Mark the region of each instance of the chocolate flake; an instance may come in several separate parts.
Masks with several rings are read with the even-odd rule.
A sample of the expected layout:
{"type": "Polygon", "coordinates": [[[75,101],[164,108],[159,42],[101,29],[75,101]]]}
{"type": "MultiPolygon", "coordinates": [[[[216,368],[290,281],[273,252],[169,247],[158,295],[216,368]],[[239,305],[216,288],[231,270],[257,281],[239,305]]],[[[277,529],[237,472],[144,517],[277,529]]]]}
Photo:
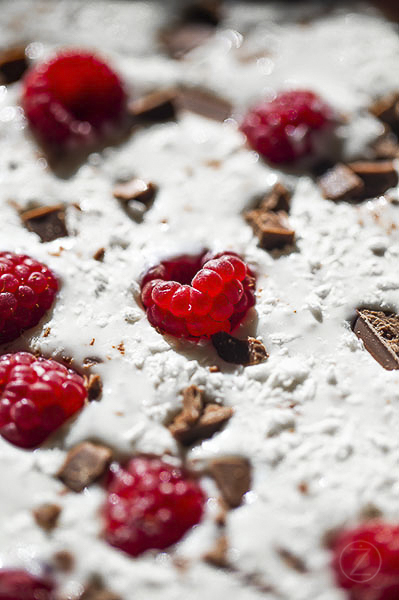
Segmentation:
{"type": "Polygon", "coordinates": [[[387,314],[381,311],[375,311],[364,309],[357,311],[357,317],[353,326],[354,332],[362,341],[366,349],[373,357],[378,362],[387,370],[395,370],[399,369],[399,315],[393,314],[387,314]]]}
{"type": "Polygon", "coordinates": [[[244,495],[249,491],[251,484],[251,467],[249,461],[245,458],[237,456],[226,456],[211,460],[209,467],[209,472],[216,482],[219,488],[223,498],[231,508],[238,507],[241,503],[244,495]]]}
{"type": "Polygon", "coordinates": [[[274,212],[260,208],[248,211],[244,215],[245,219],[252,228],[259,241],[259,246],[266,250],[271,250],[284,247],[284,246],[293,244],[295,236],[295,232],[289,227],[288,216],[284,211],[274,212]]]}
{"type": "Polygon", "coordinates": [[[136,201],[142,203],[145,207],[149,207],[154,198],[158,188],[152,183],[139,178],[132,178],[131,180],[115,185],[113,192],[114,197],[119,200],[127,203],[131,201],[136,201]]]}
{"type": "Polygon", "coordinates": [[[364,184],[361,178],[357,175],[347,166],[341,163],[339,163],[332,168],[328,170],[319,180],[320,187],[325,198],[336,201],[342,200],[357,199],[364,192],[364,184]]]}
{"type": "Polygon", "coordinates": [[[229,420],[233,413],[233,408],[221,406],[215,403],[205,403],[204,394],[202,390],[193,385],[183,391],[183,410],[175,418],[171,425],[169,425],[169,430],[174,437],[181,443],[185,445],[189,445],[200,439],[206,439],[210,437],[215,433],[229,420]]]}
{"type": "Polygon", "coordinates": [[[306,565],[302,558],[294,554],[289,550],[285,548],[279,548],[277,551],[282,560],[286,563],[286,565],[299,573],[305,574],[308,570],[306,565]]]}
{"type": "Polygon", "coordinates": [[[201,45],[209,39],[214,33],[214,27],[203,23],[186,23],[182,22],[171,26],[162,30],[159,35],[159,41],[171,58],[180,59],[186,54],[195,48],[201,45]]]}
{"type": "Polygon", "coordinates": [[[65,222],[65,207],[62,205],[58,205],[54,206],[45,206],[32,209],[21,213],[21,218],[26,228],[35,233],[40,237],[41,242],[49,242],[59,238],[68,236],[68,233],[65,222]]]}
{"type": "Polygon", "coordinates": [[[45,503],[33,510],[33,515],[38,526],[47,531],[50,531],[56,527],[62,509],[58,505],[49,503],[45,503]]]}
{"type": "Polygon", "coordinates": [[[377,159],[392,159],[399,158],[399,144],[397,139],[395,135],[391,133],[387,133],[378,139],[373,145],[374,152],[377,159]]]}
{"type": "Polygon", "coordinates": [[[222,122],[231,116],[232,112],[232,107],[231,103],[209,91],[200,88],[186,87],[179,88],[176,98],[176,102],[178,109],[192,112],[198,114],[207,118],[222,122]]]}
{"type": "Polygon", "coordinates": [[[102,262],[104,258],[105,254],[105,248],[103,247],[101,247],[94,253],[93,258],[97,261],[102,262]]]}
{"type": "Polygon", "coordinates": [[[58,473],[58,477],[62,480],[65,485],[75,492],[79,492],[99,478],[105,471],[112,458],[112,453],[111,449],[105,446],[85,441],[79,444],[70,450],[63,465],[58,473]]]}
{"type": "Polygon", "coordinates": [[[220,568],[228,568],[229,564],[228,559],[228,542],[227,537],[224,535],[218,538],[213,548],[205,554],[204,553],[203,560],[207,563],[220,568]]]}
{"type": "Polygon", "coordinates": [[[227,362],[247,366],[258,364],[265,361],[269,356],[263,344],[257,339],[250,337],[245,340],[238,339],[225,332],[220,332],[212,336],[212,342],[219,356],[227,362]]]}
{"type": "Polygon", "coordinates": [[[73,569],[75,560],[73,555],[69,551],[65,550],[61,550],[54,553],[53,558],[54,563],[56,568],[64,572],[69,572],[73,569]]]}
{"type": "Polygon", "coordinates": [[[19,80],[22,76],[28,67],[28,63],[25,52],[25,46],[17,46],[1,51],[0,52],[0,84],[9,84],[19,80]]]}
{"type": "Polygon", "coordinates": [[[100,375],[96,374],[90,374],[88,378],[86,376],[86,384],[88,396],[89,401],[97,400],[101,395],[103,387],[102,381],[100,375]]]}
{"type": "Polygon", "coordinates": [[[348,167],[363,181],[364,189],[360,194],[361,199],[370,198],[379,196],[389,189],[396,186],[398,183],[398,174],[394,166],[393,162],[388,160],[389,161],[359,161],[348,164],[348,167]]]}
{"type": "Polygon", "coordinates": [[[395,92],[387,95],[377,100],[370,108],[370,112],[373,114],[383,122],[391,127],[394,131],[398,131],[399,127],[399,92],[395,92]]]}
{"type": "Polygon", "coordinates": [[[121,600],[120,596],[106,588],[104,583],[101,577],[97,575],[94,575],[86,586],[79,600],[121,600]]]}
{"type": "Polygon", "coordinates": [[[203,23],[213,26],[217,26],[221,20],[222,16],[222,2],[219,0],[198,0],[191,3],[184,9],[182,16],[182,20],[186,22],[203,23]]]}
{"type": "Polygon", "coordinates": [[[128,108],[129,112],[137,122],[160,122],[176,119],[176,109],[175,104],[176,90],[170,89],[153,92],[143,97],[130,102],[128,108]]]}
{"type": "Polygon", "coordinates": [[[279,213],[280,211],[284,211],[285,213],[289,213],[291,204],[291,200],[292,194],[284,185],[279,182],[277,182],[269,193],[264,196],[260,201],[258,207],[268,211],[279,213]]]}

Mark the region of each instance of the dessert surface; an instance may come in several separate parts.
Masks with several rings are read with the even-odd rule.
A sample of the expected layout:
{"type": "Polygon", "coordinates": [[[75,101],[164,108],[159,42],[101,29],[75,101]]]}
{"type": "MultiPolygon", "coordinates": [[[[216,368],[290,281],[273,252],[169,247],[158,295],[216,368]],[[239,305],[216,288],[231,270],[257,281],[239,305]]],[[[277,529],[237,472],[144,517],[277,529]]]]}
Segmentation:
{"type": "Polygon", "coordinates": [[[101,394],[35,451],[21,449],[0,438],[0,568],[24,568],[35,575],[52,568],[63,598],[79,598],[91,577],[98,574],[121,600],[217,599],[222,593],[234,600],[343,600],[349,596],[336,584],[326,539],[333,530],[354,526],[367,514],[377,514],[392,522],[399,520],[399,371],[384,369],[365,348],[351,328],[358,308],[399,313],[399,198],[397,185],[384,195],[354,202],[327,200],[309,168],[281,168],[267,163],[247,144],[238,124],[252,106],[287,89],[308,89],[318,94],[342,118],[336,130],[341,162],[373,159],[373,146],[385,127],[368,109],[377,99],[399,90],[399,39],[397,27],[366,4],[337,5],[327,12],[311,3],[227,3],[223,20],[206,41],[178,59],[169,56],[159,42],[159,31],[169,26],[180,6],[167,2],[103,2],[2,0],[0,30],[4,46],[25,42],[30,61],[43,61],[60,48],[81,47],[99,54],[121,76],[130,99],[173,86],[200,87],[221,97],[233,105],[232,116],[218,121],[191,111],[180,111],[177,118],[134,128],[122,141],[93,152],[67,173],[55,168],[32,136],[21,108],[22,81],[0,87],[0,207],[2,219],[0,251],[26,254],[50,268],[61,284],[52,308],[37,326],[1,347],[1,353],[27,351],[57,360],[102,384],[101,394]],[[203,560],[220,538],[218,487],[210,476],[199,478],[207,498],[202,519],[173,549],[132,557],[106,543],[102,513],[107,491],[99,482],[73,492],[57,477],[69,451],[82,442],[106,445],[121,462],[139,454],[164,456],[180,465],[181,447],[167,426],[182,408],[182,391],[192,385],[202,388],[210,402],[233,409],[222,430],[185,448],[186,465],[199,473],[211,459],[238,455],[251,463],[252,481],[241,505],[227,512],[225,527],[229,569],[221,569],[203,560]],[[207,339],[195,343],[162,334],[150,325],[140,300],[142,277],[151,267],[176,256],[237,252],[256,276],[256,304],[234,333],[239,339],[250,335],[265,344],[269,358],[251,367],[226,363],[207,339]],[[292,192],[289,225],[295,232],[295,243],[270,252],[262,248],[242,213],[254,208],[255,199],[270,192],[278,182],[292,192]],[[63,206],[67,235],[45,242],[22,222],[20,213],[39,206],[63,206]],[[139,220],[114,194],[114,184],[137,177],[156,186],[153,202],[139,220]],[[33,512],[44,503],[61,507],[56,527],[49,532],[39,526],[33,512]],[[67,574],[55,568],[54,555],[73,555],[73,565],[67,574]]]}

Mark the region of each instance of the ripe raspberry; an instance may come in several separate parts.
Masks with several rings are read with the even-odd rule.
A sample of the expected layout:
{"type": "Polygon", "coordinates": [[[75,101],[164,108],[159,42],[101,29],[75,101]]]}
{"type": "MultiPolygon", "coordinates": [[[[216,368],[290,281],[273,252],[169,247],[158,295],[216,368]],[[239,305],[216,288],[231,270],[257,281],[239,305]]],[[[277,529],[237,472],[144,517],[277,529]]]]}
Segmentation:
{"type": "Polygon", "coordinates": [[[132,556],[136,556],[149,549],[163,549],[177,542],[191,528],[199,522],[202,516],[205,498],[200,486],[181,469],[164,462],[160,458],[143,456],[131,459],[125,467],[115,464],[111,466],[110,480],[107,488],[108,496],[104,509],[106,524],[105,534],[109,543],[123,550],[132,556]]]}
{"type": "Polygon", "coordinates": [[[58,283],[53,273],[44,265],[25,255],[18,255],[8,252],[0,252],[0,343],[4,343],[17,338],[25,330],[37,325],[45,313],[51,306],[58,288],[58,283]]]}
{"type": "Polygon", "coordinates": [[[55,430],[74,414],[81,409],[85,401],[87,394],[83,379],[80,375],[51,359],[37,358],[28,352],[0,355],[0,435],[8,441],[17,446],[25,448],[32,448],[38,446],[55,430]]]}
{"type": "Polygon", "coordinates": [[[0,569],[0,600],[51,600],[52,597],[53,585],[49,580],[45,580],[34,576],[27,572],[22,570],[0,569]]]}
{"type": "Polygon", "coordinates": [[[313,138],[315,133],[332,126],[334,122],[333,110],[318,96],[314,92],[297,90],[280,93],[274,100],[262,103],[252,109],[246,116],[241,126],[242,130],[246,136],[251,147],[262,155],[267,160],[273,163],[288,163],[312,153],[313,149],[313,138]]]}
{"type": "Polygon", "coordinates": [[[53,146],[72,147],[84,144],[90,144],[120,121],[125,111],[127,98],[121,81],[116,73],[98,57],[87,52],[76,50],[68,50],[60,53],[48,61],[39,64],[29,71],[25,78],[22,104],[27,118],[33,131],[42,143],[53,146]]]}
{"type": "Polygon", "coordinates": [[[208,337],[220,331],[231,332],[245,317],[247,312],[255,303],[253,287],[255,278],[240,257],[233,253],[226,252],[213,257],[207,254],[191,257],[183,256],[171,261],[165,261],[149,270],[142,280],[141,288],[142,292],[141,298],[151,324],[162,331],[178,337],[195,338],[208,337]]]}
{"type": "Polygon", "coordinates": [[[348,599],[353,600],[397,600],[399,596],[399,525],[394,525],[378,520],[372,520],[352,530],[342,532],[334,542],[334,550],[333,567],[338,584],[348,591],[348,599]]]}

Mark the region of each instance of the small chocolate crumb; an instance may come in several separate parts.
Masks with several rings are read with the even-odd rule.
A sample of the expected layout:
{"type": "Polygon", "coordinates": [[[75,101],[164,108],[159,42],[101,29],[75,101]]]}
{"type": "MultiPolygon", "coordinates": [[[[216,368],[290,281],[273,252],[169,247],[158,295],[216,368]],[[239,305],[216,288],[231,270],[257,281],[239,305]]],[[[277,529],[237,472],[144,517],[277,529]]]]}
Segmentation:
{"type": "Polygon", "coordinates": [[[105,248],[103,247],[101,247],[94,253],[93,258],[97,261],[102,262],[104,258],[105,254],[105,248]]]}
{"type": "Polygon", "coordinates": [[[320,187],[325,198],[335,201],[343,200],[356,199],[364,192],[364,185],[362,179],[355,174],[349,167],[341,163],[339,163],[326,172],[319,180],[320,187]]]}
{"type": "Polygon", "coordinates": [[[244,495],[249,491],[251,484],[251,467],[249,461],[245,458],[237,456],[226,456],[211,460],[209,466],[209,473],[215,480],[219,488],[223,498],[231,508],[238,507],[241,503],[244,495]]]}
{"type": "MultiPolygon", "coordinates": [[[[90,357],[85,357],[85,359],[83,361],[83,367],[86,369],[90,368],[95,365],[98,364],[102,363],[104,361],[100,358],[95,356],[88,356],[90,357]]],[[[89,344],[92,345],[94,344],[89,344]]]]}
{"type": "Polygon", "coordinates": [[[33,510],[33,515],[38,526],[47,531],[53,530],[57,525],[58,520],[62,509],[58,505],[49,503],[45,503],[33,510]]]}
{"type": "Polygon", "coordinates": [[[362,341],[366,349],[373,357],[378,362],[387,370],[399,370],[399,315],[393,314],[387,314],[381,311],[375,311],[363,309],[357,311],[357,317],[354,323],[353,328],[354,332],[362,341]]]}
{"type": "Polygon", "coordinates": [[[258,364],[265,361],[269,356],[264,346],[259,340],[250,337],[245,340],[240,340],[225,332],[220,332],[212,336],[212,342],[219,356],[227,362],[247,366],[258,364]]]}
{"type": "Polygon", "coordinates": [[[227,537],[224,535],[218,538],[213,548],[205,554],[203,556],[203,560],[207,563],[220,568],[228,568],[229,564],[228,559],[228,542],[227,537]]]}
{"type": "Polygon", "coordinates": [[[88,442],[82,442],[70,450],[63,465],[58,473],[58,477],[62,480],[65,485],[75,492],[79,492],[102,476],[109,464],[112,458],[112,453],[111,449],[105,446],[88,442]]]}
{"type": "Polygon", "coordinates": [[[69,551],[65,550],[61,550],[54,553],[53,557],[53,561],[57,569],[64,572],[68,572],[72,571],[75,562],[74,557],[69,551]]]}
{"type": "Polygon", "coordinates": [[[9,84],[19,80],[22,76],[28,67],[28,61],[26,57],[24,46],[18,46],[9,48],[0,52],[0,84],[9,84]]]}
{"type": "Polygon", "coordinates": [[[215,373],[220,372],[220,368],[216,365],[212,365],[209,367],[209,371],[212,373],[215,373]]]}
{"type": "Polygon", "coordinates": [[[348,164],[348,167],[363,181],[364,187],[359,196],[363,199],[376,197],[381,195],[390,188],[397,186],[398,182],[398,174],[394,166],[393,162],[388,160],[389,161],[359,161],[348,164]]]}
{"type": "Polygon", "coordinates": [[[102,381],[100,375],[96,374],[90,374],[88,378],[86,376],[86,384],[88,396],[89,401],[97,400],[101,395],[103,387],[102,381]]]}
{"type": "Polygon", "coordinates": [[[21,213],[21,218],[26,228],[35,233],[40,237],[41,242],[49,242],[59,238],[68,236],[68,233],[65,222],[65,207],[62,205],[58,205],[54,206],[45,206],[32,209],[21,213]]]}
{"type": "Polygon", "coordinates": [[[277,182],[274,186],[271,191],[262,198],[258,204],[258,208],[261,208],[267,211],[270,211],[278,213],[282,211],[286,213],[289,213],[291,205],[291,200],[292,194],[284,185],[279,182],[277,182]]]}
{"type": "Polygon", "coordinates": [[[366,519],[368,520],[375,519],[383,517],[383,514],[381,510],[375,504],[371,503],[367,503],[366,505],[361,508],[360,514],[361,518],[365,520],[366,519]]]}
{"type": "Polygon", "coordinates": [[[305,482],[301,482],[298,484],[298,488],[299,492],[305,495],[307,495],[309,492],[309,487],[307,483],[305,482]]]}
{"type": "Polygon", "coordinates": [[[182,20],[186,22],[203,23],[213,26],[217,26],[221,20],[222,16],[222,2],[219,0],[198,0],[191,3],[183,10],[182,16],[182,20]]]}
{"type": "Polygon", "coordinates": [[[277,551],[282,560],[284,561],[287,566],[300,573],[306,573],[308,570],[306,565],[302,558],[294,554],[289,550],[285,548],[279,548],[277,551]]]}
{"type": "Polygon", "coordinates": [[[214,27],[207,24],[199,23],[178,23],[162,30],[159,34],[159,40],[164,49],[172,59],[181,59],[186,54],[195,48],[201,45],[209,39],[214,33],[214,27]]]}
{"type": "Polygon", "coordinates": [[[141,203],[148,207],[149,207],[155,196],[158,188],[153,183],[144,181],[143,179],[137,178],[130,179],[132,180],[115,185],[113,192],[115,198],[126,203],[133,200],[141,203]]]}
{"type": "Polygon", "coordinates": [[[210,119],[222,122],[231,116],[232,112],[232,107],[231,103],[209,91],[201,88],[187,87],[180,87],[176,98],[176,102],[178,109],[195,113],[210,119]]]}
{"type": "Polygon", "coordinates": [[[260,208],[249,211],[244,214],[245,219],[252,228],[255,234],[259,239],[259,246],[264,249],[271,250],[293,244],[295,236],[295,232],[289,228],[288,216],[284,211],[274,212],[260,208]]]}
{"type": "Polygon", "coordinates": [[[82,595],[79,598],[79,600],[121,600],[120,596],[106,588],[104,583],[101,577],[95,574],[91,579],[86,585],[82,595]]]}
{"type": "Polygon", "coordinates": [[[51,329],[52,328],[48,327],[44,330],[43,335],[44,339],[45,338],[49,336],[51,331],[51,329]]]}
{"type": "Polygon", "coordinates": [[[175,106],[176,90],[172,89],[167,89],[153,92],[143,97],[136,99],[129,103],[128,108],[129,113],[132,115],[135,121],[148,123],[161,122],[176,119],[176,108],[175,106]]]}
{"type": "Polygon", "coordinates": [[[383,122],[393,128],[393,130],[398,131],[399,127],[399,92],[395,92],[387,95],[377,100],[370,108],[370,112],[373,114],[383,122]]]}

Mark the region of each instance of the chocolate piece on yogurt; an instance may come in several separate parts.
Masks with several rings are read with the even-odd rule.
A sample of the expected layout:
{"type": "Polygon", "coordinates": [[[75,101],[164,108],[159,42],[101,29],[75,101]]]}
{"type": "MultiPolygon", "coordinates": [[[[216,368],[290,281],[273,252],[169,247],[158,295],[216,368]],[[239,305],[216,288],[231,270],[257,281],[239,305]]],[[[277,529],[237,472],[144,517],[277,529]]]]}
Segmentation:
{"type": "Polygon", "coordinates": [[[362,179],[347,166],[341,163],[339,163],[329,170],[319,179],[319,185],[325,198],[335,201],[343,200],[358,199],[360,195],[364,192],[364,184],[362,179]]]}
{"type": "Polygon", "coordinates": [[[107,588],[104,583],[102,578],[98,575],[93,575],[90,581],[86,585],[82,594],[79,598],[79,600],[121,600],[120,596],[115,593],[107,588]]]}
{"type": "Polygon", "coordinates": [[[348,164],[348,166],[363,182],[364,188],[359,194],[361,198],[371,198],[382,195],[389,189],[396,186],[398,183],[398,174],[394,166],[393,161],[388,160],[386,161],[358,161],[348,164]]]}
{"type": "Polygon", "coordinates": [[[231,116],[232,112],[232,106],[230,102],[211,92],[198,87],[180,87],[176,99],[176,104],[179,110],[183,110],[195,113],[210,119],[222,122],[231,116]]]}
{"type": "Polygon", "coordinates": [[[222,534],[216,541],[213,547],[207,552],[203,556],[203,560],[209,564],[216,567],[221,568],[229,568],[228,553],[229,546],[228,544],[228,540],[226,536],[222,534]]]}
{"type": "Polygon", "coordinates": [[[105,446],[85,441],[79,444],[70,450],[63,465],[57,475],[65,485],[75,492],[79,492],[102,476],[107,468],[112,458],[112,450],[105,446]]]}
{"type": "Polygon", "coordinates": [[[241,504],[244,495],[248,492],[251,486],[251,466],[247,458],[236,456],[224,456],[218,458],[212,459],[209,464],[208,469],[210,474],[214,479],[218,486],[223,498],[231,509],[237,507],[241,504]]]}
{"type": "Polygon", "coordinates": [[[44,206],[35,208],[21,213],[21,218],[23,223],[28,230],[37,234],[40,238],[41,242],[50,242],[56,239],[68,236],[65,220],[65,206],[60,204],[53,206],[44,206]]]}
{"type": "Polygon", "coordinates": [[[390,127],[395,131],[399,131],[399,92],[393,92],[377,100],[370,108],[370,112],[379,119],[390,127]]]}
{"type": "Polygon", "coordinates": [[[25,52],[25,46],[22,45],[13,47],[0,51],[0,85],[14,83],[20,79],[28,67],[28,61],[25,52]]]}
{"type": "Polygon", "coordinates": [[[46,503],[39,506],[33,510],[33,515],[35,520],[39,527],[40,527],[46,531],[50,531],[56,527],[61,511],[61,507],[55,504],[50,503],[46,503]]]}
{"type": "Polygon", "coordinates": [[[180,59],[186,54],[195,48],[201,45],[209,39],[214,33],[214,27],[203,23],[186,23],[182,22],[162,30],[159,34],[159,41],[171,58],[180,59]]]}
{"type": "Polygon", "coordinates": [[[357,310],[357,317],[354,323],[353,328],[354,332],[362,341],[366,349],[373,357],[378,362],[387,370],[395,370],[399,369],[399,315],[393,314],[387,314],[381,311],[374,311],[365,309],[357,310]]]}
{"type": "Polygon", "coordinates": [[[136,99],[129,103],[128,110],[132,117],[138,122],[153,123],[166,121],[176,119],[176,109],[175,104],[176,90],[172,89],[167,89],[165,90],[155,91],[141,98],[136,99]]]}
{"type": "Polygon", "coordinates": [[[279,182],[277,182],[269,193],[267,194],[260,200],[258,208],[278,213],[282,211],[289,214],[291,204],[291,200],[292,194],[284,185],[279,182]]]}
{"type": "Polygon", "coordinates": [[[189,3],[184,9],[182,14],[182,18],[184,22],[203,23],[216,27],[220,22],[222,18],[222,2],[219,0],[197,0],[189,3]]]}
{"type": "Polygon", "coordinates": [[[295,232],[289,227],[288,215],[284,211],[274,212],[260,208],[249,211],[244,214],[245,219],[252,228],[259,241],[259,246],[266,250],[271,250],[284,247],[284,246],[293,244],[295,237],[295,232]]]}
{"type": "Polygon", "coordinates": [[[101,396],[102,392],[103,386],[101,378],[99,374],[91,374],[85,377],[85,381],[87,390],[88,398],[89,401],[97,400],[101,396]]]}
{"type": "Polygon", "coordinates": [[[212,342],[220,358],[229,363],[238,364],[245,366],[251,366],[266,361],[269,356],[262,342],[254,338],[249,337],[245,340],[238,339],[225,332],[220,332],[212,335],[212,342]]]}
{"type": "Polygon", "coordinates": [[[113,192],[113,196],[120,201],[127,203],[131,201],[137,201],[148,207],[155,197],[157,190],[157,186],[138,177],[134,177],[128,181],[119,183],[114,186],[113,192]]]}

